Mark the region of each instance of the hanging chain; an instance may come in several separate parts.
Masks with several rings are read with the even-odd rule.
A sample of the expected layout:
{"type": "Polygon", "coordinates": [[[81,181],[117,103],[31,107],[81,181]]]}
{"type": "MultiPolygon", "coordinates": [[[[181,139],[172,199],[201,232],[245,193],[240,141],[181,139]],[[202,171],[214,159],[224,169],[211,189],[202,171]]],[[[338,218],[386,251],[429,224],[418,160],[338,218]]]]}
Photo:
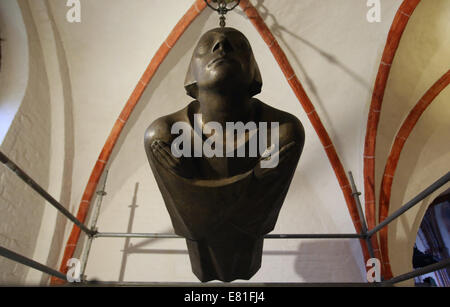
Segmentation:
{"type": "Polygon", "coordinates": [[[241,0],[211,0],[211,2],[216,3],[218,4],[217,8],[213,7],[209,2],[208,0],[204,0],[207,5],[213,10],[217,12],[220,16],[220,27],[225,27],[226,25],[226,19],[225,15],[230,11],[234,9],[239,5],[241,0]],[[230,8],[228,8],[228,4],[236,1],[235,5],[230,8]]]}

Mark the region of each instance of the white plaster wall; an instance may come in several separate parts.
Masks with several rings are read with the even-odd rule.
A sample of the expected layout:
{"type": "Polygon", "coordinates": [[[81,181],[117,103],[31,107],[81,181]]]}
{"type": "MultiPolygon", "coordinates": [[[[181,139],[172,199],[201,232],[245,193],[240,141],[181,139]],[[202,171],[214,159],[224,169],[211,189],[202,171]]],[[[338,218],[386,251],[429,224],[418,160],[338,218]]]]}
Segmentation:
{"type": "MultiPolygon", "coordinates": [[[[367,113],[372,87],[391,22],[401,0],[382,0],[382,23],[369,24],[366,19],[367,7],[365,1],[354,0],[342,1],[331,0],[313,1],[280,0],[276,1],[254,1],[261,13],[268,12],[265,18],[274,31],[311,98],[332,138],[346,170],[354,172],[358,188],[362,190],[362,158],[367,113]]],[[[71,204],[79,202],[92,168],[113,124],[149,61],[177,21],[191,4],[190,0],[152,1],[136,0],[132,1],[114,0],[81,1],[83,22],[70,24],[65,19],[66,9],[64,1],[50,0],[50,5],[66,51],[74,102],[74,167],[71,204]]],[[[184,93],[183,82],[189,59],[195,43],[202,33],[218,24],[217,17],[206,10],[194,23],[171,52],[148,88],[125,129],[112,157],[107,189],[99,221],[99,231],[126,232],[129,225],[130,209],[134,199],[137,206],[131,228],[132,232],[172,232],[172,226],[143,151],[143,134],[147,126],[156,118],[184,107],[190,100],[184,93]]],[[[300,118],[306,128],[306,143],[304,152],[276,227],[275,233],[345,233],[354,231],[342,194],[323,149],[314,131],[269,51],[251,24],[239,10],[228,15],[228,25],[238,28],[246,34],[251,42],[262,73],[264,84],[260,99],[274,106],[292,113],[300,118]]],[[[358,242],[349,240],[272,241],[266,240],[263,267],[252,281],[362,281],[364,267],[358,242]]],[[[87,269],[88,278],[117,281],[194,281],[183,240],[129,240],[136,250],[123,254],[125,239],[95,239],[87,269]]]]}
{"type": "MultiPolygon", "coordinates": [[[[428,1],[420,3],[412,16],[404,34],[393,65],[387,88],[382,110],[377,141],[377,174],[376,182],[380,183],[386,161],[396,134],[402,123],[410,111],[433,84],[447,72],[450,67],[450,2],[446,0],[428,1]]],[[[390,213],[392,213],[450,170],[450,120],[450,91],[447,87],[424,113],[409,137],[401,154],[397,171],[393,182],[390,213]]],[[[447,184],[399,219],[391,224],[389,228],[389,247],[391,264],[394,275],[405,273],[412,270],[412,261],[413,247],[420,224],[428,206],[441,193],[450,186],[447,184]]],[[[407,285],[414,285],[411,280],[407,285]]]]}
{"type": "MultiPolygon", "coordinates": [[[[1,146],[1,150],[15,162],[35,180],[44,187],[48,187],[49,179],[50,149],[50,135],[51,123],[48,115],[50,111],[49,96],[49,87],[45,67],[42,62],[42,54],[40,44],[29,8],[26,1],[17,1],[20,12],[16,17],[22,18],[26,29],[26,34],[28,38],[27,45],[29,55],[28,68],[28,76],[22,76],[23,80],[27,81],[24,95],[21,103],[1,146]]],[[[0,245],[30,258],[33,256],[44,210],[44,201],[8,169],[1,165],[0,170],[0,245]]],[[[0,285],[24,284],[28,268],[0,256],[0,285]]],[[[2,4],[2,16],[10,10],[3,11],[4,7],[2,4]]],[[[18,49],[18,57],[25,51],[18,49]]],[[[7,42],[9,37],[4,37],[7,42]]]]}
{"type": "MultiPolygon", "coordinates": [[[[49,99],[51,107],[49,116],[51,127],[50,143],[51,143],[49,172],[50,176],[47,191],[64,206],[76,216],[77,206],[70,203],[72,181],[74,144],[73,143],[73,132],[72,94],[65,51],[61,41],[51,13],[47,1],[43,0],[28,0],[43,52],[43,62],[46,67],[49,84],[49,99]]],[[[69,221],[52,206],[46,205],[33,259],[47,265],[52,268],[59,269],[60,259],[68,233],[73,224],[69,221]]],[[[47,284],[49,276],[36,270],[30,270],[27,279],[27,283],[37,284],[47,284]]]]}
{"type": "MultiPolygon", "coordinates": [[[[24,15],[30,55],[29,78],[23,102],[2,145],[3,150],[71,211],[75,212],[93,166],[113,124],[149,61],[177,21],[191,4],[192,0],[110,0],[82,1],[82,23],[68,23],[65,17],[68,9],[63,0],[33,1],[20,0],[20,8],[24,15]]],[[[371,24],[366,21],[367,8],[364,1],[312,0],[253,1],[280,42],[333,140],[346,170],[354,172],[358,187],[362,192],[362,158],[367,114],[373,84],[390,25],[401,0],[382,0],[382,22],[371,24]]],[[[184,94],[183,81],[192,50],[201,33],[217,25],[217,17],[206,10],[194,23],[171,52],[145,93],[124,131],[111,159],[107,190],[99,220],[100,231],[171,232],[172,226],[143,151],[143,134],[148,124],[158,117],[184,107],[191,100],[184,94]]],[[[342,194],[319,140],[265,44],[238,8],[228,15],[228,24],[243,31],[251,42],[263,76],[264,86],[259,98],[267,103],[296,115],[304,124],[307,138],[304,152],[276,227],[275,233],[345,233],[354,231],[342,194]]],[[[445,0],[423,0],[414,15],[402,41],[387,88],[377,149],[377,182],[401,119],[424,93],[448,68],[449,3],[445,0]]],[[[67,223],[7,170],[0,169],[1,228],[0,245],[8,247],[56,268],[72,224],[67,223]]],[[[311,282],[364,281],[364,267],[358,242],[350,240],[266,240],[262,268],[252,281],[306,281],[311,282]]],[[[195,281],[183,240],[95,239],[87,269],[87,277],[115,281],[195,281]]],[[[442,140],[448,137],[448,106],[449,90],[441,94],[419,123],[405,147],[393,188],[392,211],[448,170],[450,150],[442,140]]],[[[416,231],[431,196],[424,204],[394,225],[390,231],[391,260],[395,274],[408,271],[416,231]]],[[[0,283],[47,282],[46,277],[11,262],[0,257],[0,283]]]]}
{"type": "MultiPolygon", "coordinates": [[[[405,145],[404,152],[400,158],[396,177],[394,180],[390,211],[392,213],[414,197],[438,179],[450,171],[450,145],[447,141],[450,137],[450,124],[448,120],[450,113],[449,103],[450,99],[450,89],[446,88],[438,97],[422,116],[405,145]]],[[[447,183],[389,226],[389,255],[394,276],[413,271],[412,264],[413,249],[418,230],[428,207],[438,196],[450,187],[450,183],[447,183]]],[[[413,281],[409,281],[406,285],[414,285],[413,281]]]]}
{"type": "MultiPolygon", "coordinates": [[[[1,2],[1,16],[15,16],[15,23],[23,22],[25,34],[25,48],[18,45],[8,46],[12,50],[6,54],[21,65],[26,65],[27,74],[23,76],[11,75],[2,70],[0,75],[2,79],[13,84],[25,83],[22,98],[18,97],[17,106],[20,107],[11,125],[2,120],[8,132],[1,147],[2,151],[6,154],[56,199],[66,207],[75,211],[76,207],[69,208],[73,154],[73,133],[71,107],[71,91],[64,51],[58,32],[55,28],[45,0],[10,0],[1,2]],[[22,54],[29,54],[29,59],[21,59],[22,54]],[[18,12],[16,17],[13,8],[14,4],[18,12]]],[[[5,167],[1,166],[0,171],[1,180],[0,191],[1,245],[55,269],[59,268],[59,259],[65,238],[67,220],[5,167]]],[[[46,284],[49,276],[2,258],[0,258],[0,284],[46,284]]],[[[5,35],[5,43],[13,42],[17,37],[5,35]]]]}

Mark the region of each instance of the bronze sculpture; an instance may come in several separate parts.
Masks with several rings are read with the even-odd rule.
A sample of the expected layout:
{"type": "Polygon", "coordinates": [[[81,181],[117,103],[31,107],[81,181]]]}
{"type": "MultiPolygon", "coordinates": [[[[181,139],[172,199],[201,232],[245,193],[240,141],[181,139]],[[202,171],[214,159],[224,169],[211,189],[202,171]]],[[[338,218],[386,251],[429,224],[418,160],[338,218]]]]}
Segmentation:
{"type": "Polygon", "coordinates": [[[250,44],[242,33],[232,28],[216,28],[204,34],[195,48],[185,82],[186,93],[195,99],[184,109],[156,120],[148,128],[145,135],[145,148],[150,165],[166,205],[176,234],[185,237],[194,274],[203,282],[217,279],[226,282],[238,279],[249,279],[260,269],[264,235],[273,230],[294,173],[304,145],[304,131],[301,123],[295,116],[269,106],[253,97],[261,91],[262,81],[250,44]]]}

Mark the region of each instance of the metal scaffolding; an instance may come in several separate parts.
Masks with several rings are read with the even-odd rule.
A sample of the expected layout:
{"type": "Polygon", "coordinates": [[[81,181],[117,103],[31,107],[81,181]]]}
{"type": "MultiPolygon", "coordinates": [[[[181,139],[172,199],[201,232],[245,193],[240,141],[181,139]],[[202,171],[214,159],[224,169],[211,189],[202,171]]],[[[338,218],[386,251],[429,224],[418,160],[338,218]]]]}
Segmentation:
{"type": "MultiPolygon", "coordinates": [[[[67,218],[80,228],[87,236],[82,252],[81,267],[82,285],[91,286],[175,286],[184,287],[207,286],[247,287],[270,286],[274,287],[287,286],[291,287],[302,286],[391,286],[406,280],[445,268],[450,266],[450,258],[443,260],[439,262],[395,277],[391,279],[373,283],[246,283],[178,283],[168,282],[164,283],[158,282],[96,282],[87,281],[84,275],[87,262],[93,240],[97,238],[169,238],[178,239],[183,237],[173,234],[151,233],[125,233],[99,232],[96,227],[97,222],[103,197],[106,195],[105,189],[107,177],[107,171],[100,189],[97,192],[98,198],[92,209],[90,227],[86,226],[81,222],[5,155],[0,150],[0,162],[8,167],[21,179],[67,218]]],[[[373,229],[368,230],[366,221],[359,197],[361,193],[357,191],[355,183],[351,172],[349,172],[353,196],[356,202],[362,226],[361,233],[339,234],[267,234],[264,239],[363,239],[366,244],[371,258],[375,258],[371,242],[371,238],[390,223],[415,206],[438,189],[450,181],[450,171],[400,208],[373,229]]],[[[63,280],[67,282],[67,276],[62,273],[8,249],[0,246],[0,255],[9,259],[63,280]]]]}

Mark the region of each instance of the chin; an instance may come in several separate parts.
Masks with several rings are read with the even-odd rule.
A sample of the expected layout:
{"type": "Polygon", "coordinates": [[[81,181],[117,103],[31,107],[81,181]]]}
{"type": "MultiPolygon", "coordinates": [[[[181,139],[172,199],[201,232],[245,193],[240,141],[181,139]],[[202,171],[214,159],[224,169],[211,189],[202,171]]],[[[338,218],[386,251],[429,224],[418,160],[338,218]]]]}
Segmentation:
{"type": "Polygon", "coordinates": [[[222,69],[213,72],[210,77],[210,79],[208,83],[211,87],[215,87],[218,85],[226,83],[227,85],[238,86],[247,82],[243,81],[246,79],[243,75],[241,71],[236,71],[236,69],[222,69]]]}

